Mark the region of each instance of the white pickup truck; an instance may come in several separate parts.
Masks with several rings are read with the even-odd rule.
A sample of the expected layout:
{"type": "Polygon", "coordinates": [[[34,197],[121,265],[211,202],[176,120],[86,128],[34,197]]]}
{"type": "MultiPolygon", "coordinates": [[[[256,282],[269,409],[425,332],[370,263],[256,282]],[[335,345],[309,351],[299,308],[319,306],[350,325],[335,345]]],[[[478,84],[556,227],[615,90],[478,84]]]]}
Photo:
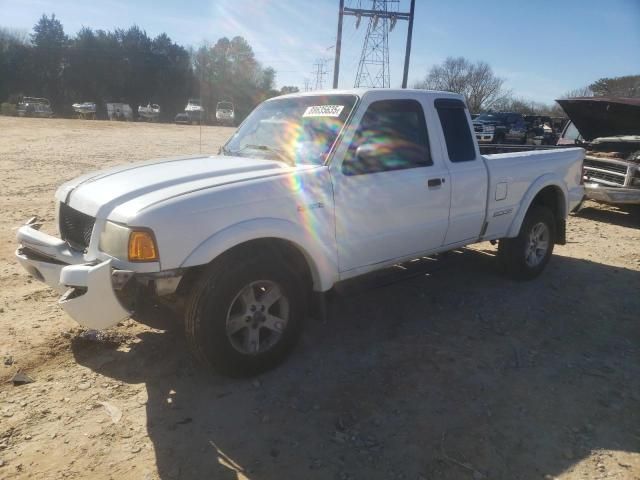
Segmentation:
{"type": "Polygon", "coordinates": [[[61,292],[60,306],[81,325],[100,329],[113,326],[131,314],[130,299],[143,294],[185,300],[184,323],[190,349],[207,365],[227,375],[254,374],[280,363],[294,344],[313,295],[329,291],[338,282],[420,256],[429,255],[485,240],[499,240],[499,256],[513,275],[524,280],[538,275],[549,260],[555,243],[565,243],[565,218],[582,200],[582,148],[480,156],[468,110],[460,95],[433,91],[380,89],[376,90],[339,90],[282,96],[264,102],[253,111],[217,155],[177,158],[126,165],[86,175],[62,185],[56,193],[60,239],[42,233],[32,221],[19,229],[17,258],[30,274],[61,292]]]}

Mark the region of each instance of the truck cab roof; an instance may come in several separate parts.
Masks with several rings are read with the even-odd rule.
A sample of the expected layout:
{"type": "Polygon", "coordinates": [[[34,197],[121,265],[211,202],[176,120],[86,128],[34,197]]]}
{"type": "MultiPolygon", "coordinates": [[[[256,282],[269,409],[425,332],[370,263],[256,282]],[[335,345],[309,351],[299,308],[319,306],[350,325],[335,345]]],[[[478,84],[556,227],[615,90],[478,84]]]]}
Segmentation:
{"type": "Polygon", "coordinates": [[[459,94],[450,92],[432,90],[418,89],[400,89],[378,88],[352,88],[348,89],[341,89],[321,90],[305,92],[297,92],[272,98],[269,101],[282,98],[291,98],[309,96],[346,95],[354,95],[361,97],[372,95],[387,99],[391,96],[399,98],[417,98],[421,97],[440,98],[451,98],[465,101],[463,96],[459,94]]]}

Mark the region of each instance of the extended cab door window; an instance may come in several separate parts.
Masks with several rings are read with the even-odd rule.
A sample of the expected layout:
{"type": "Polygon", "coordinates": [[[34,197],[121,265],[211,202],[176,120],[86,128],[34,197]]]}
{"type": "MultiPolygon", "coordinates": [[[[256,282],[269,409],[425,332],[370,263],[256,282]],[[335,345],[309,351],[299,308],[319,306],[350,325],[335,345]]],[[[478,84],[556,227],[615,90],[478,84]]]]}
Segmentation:
{"type": "Polygon", "coordinates": [[[441,124],[450,162],[464,162],[476,160],[476,152],[474,142],[467,118],[465,106],[462,101],[454,99],[437,99],[435,104],[441,124]]]}
{"type": "Polygon", "coordinates": [[[422,106],[415,100],[400,99],[373,102],[367,109],[353,138],[342,165],[342,170],[345,175],[358,175],[428,166],[433,164],[430,154],[426,124],[422,106]]]}

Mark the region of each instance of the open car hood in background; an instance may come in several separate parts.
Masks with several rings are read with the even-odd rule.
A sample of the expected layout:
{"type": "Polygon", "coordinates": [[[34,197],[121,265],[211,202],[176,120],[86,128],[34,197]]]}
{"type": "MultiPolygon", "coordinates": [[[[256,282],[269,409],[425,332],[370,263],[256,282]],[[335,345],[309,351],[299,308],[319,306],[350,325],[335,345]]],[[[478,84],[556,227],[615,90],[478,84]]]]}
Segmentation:
{"type": "Polygon", "coordinates": [[[640,135],[640,98],[592,97],[574,98],[556,100],[560,105],[586,141],[590,141],[596,138],[623,135],[640,135]]]}

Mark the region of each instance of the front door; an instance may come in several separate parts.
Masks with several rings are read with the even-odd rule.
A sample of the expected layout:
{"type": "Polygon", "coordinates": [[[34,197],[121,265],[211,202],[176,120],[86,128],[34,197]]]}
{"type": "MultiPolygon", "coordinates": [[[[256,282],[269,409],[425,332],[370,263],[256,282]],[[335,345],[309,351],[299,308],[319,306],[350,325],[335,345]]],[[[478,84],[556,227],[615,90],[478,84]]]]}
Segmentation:
{"type": "Polygon", "coordinates": [[[353,120],[358,126],[349,138],[345,138],[347,146],[336,153],[343,152],[343,158],[333,162],[331,171],[334,188],[336,219],[336,232],[340,272],[346,272],[438,248],[443,244],[448,224],[450,197],[450,180],[447,167],[440,162],[433,163],[423,107],[416,99],[383,100],[366,102],[365,97],[359,118],[353,120]]]}

